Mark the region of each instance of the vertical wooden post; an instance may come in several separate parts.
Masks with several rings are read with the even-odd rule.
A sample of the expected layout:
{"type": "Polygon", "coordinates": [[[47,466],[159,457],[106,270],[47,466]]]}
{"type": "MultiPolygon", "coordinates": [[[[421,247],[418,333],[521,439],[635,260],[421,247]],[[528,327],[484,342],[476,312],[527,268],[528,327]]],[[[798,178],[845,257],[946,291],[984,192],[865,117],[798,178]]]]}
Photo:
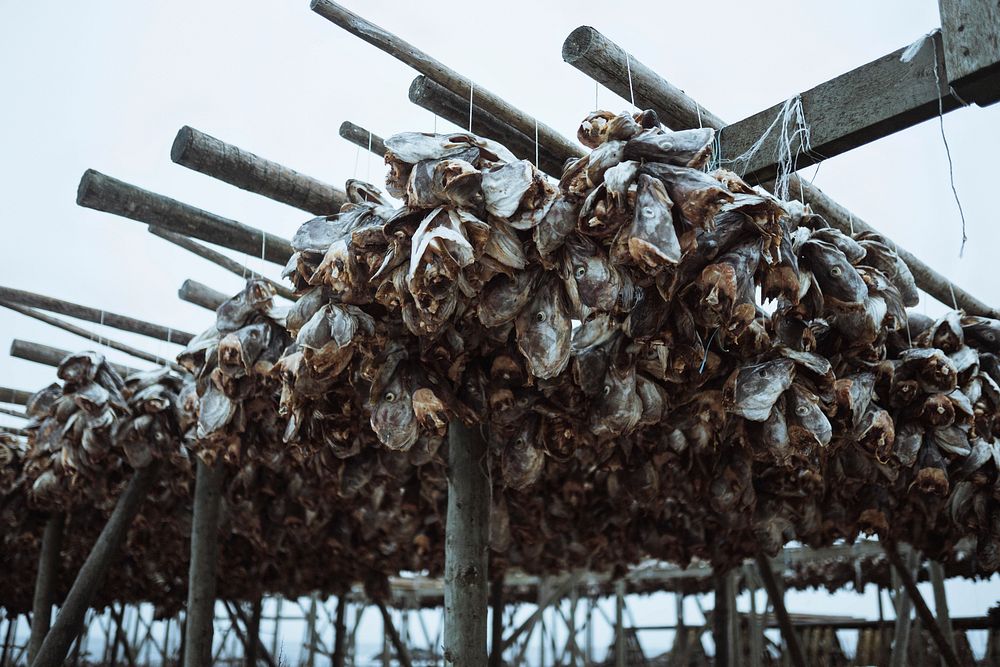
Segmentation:
{"type": "Polygon", "coordinates": [[[624,623],[624,606],[625,584],[624,580],[618,580],[615,587],[616,596],[615,631],[615,663],[616,667],[626,667],[626,645],[624,623]]]}
{"type": "Polygon", "coordinates": [[[0,667],[6,667],[8,655],[11,651],[11,647],[14,637],[16,626],[19,620],[19,616],[17,615],[7,617],[7,629],[4,638],[3,644],[0,648],[0,667]]]}
{"type": "MultiPolygon", "coordinates": [[[[376,602],[383,619],[384,628],[386,637],[396,651],[398,661],[402,667],[412,667],[412,663],[407,646],[403,643],[390,614],[383,601],[379,600],[376,602]]],[[[392,663],[391,654],[386,645],[384,654],[387,666],[392,663]]]]}
{"type": "Polygon", "coordinates": [[[258,659],[258,645],[260,641],[260,625],[262,605],[262,595],[258,593],[252,603],[251,613],[247,627],[245,647],[246,647],[246,667],[256,667],[258,659]]]}
{"type": "Polygon", "coordinates": [[[316,631],[317,609],[317,596],[315,593],[310,596],[310,604],[307,616],[307,626],[306,630],[307,634],[307,667],[315,667],[315,661],[317,645],[316,631]]]}
{"type": "Polygon", "coordinates": [[[498,577],[491,582],[490,601],[492,613],[491,651],[489,658],[489,667],[502,667],[503,642],[503,614],[504,608],[503,589],[504,581],[502,577],[498,577]]]}
{"type": "Polygon", "coordinates": [[[201,667],[211,663],[214,631],[216,580],[216,568],[218,556],[218,533],[222,491],[225,471],[221,461],[216,462],[214,466],[207,465],[199,458],[197,462],[197,469],[193,515],[186,624],[186,643],[184,655],[184,667],[201,667]]]}
{"type": "Polygon", "coordinates": [[[590,667],[593,660],[593,611],[595,603],[595,598],[588,598],[588,604],[586,620],[585,641],[585,663],[586,667],[590,667]]]}
{"type": "Polygon", "coordinates": [[[569,636],[566,645],[566,652],[568,652],[570,657],[570,665],[576,666],[579,653],[579,649],[577,639],[577,628],[576,624],[579,596],[578,583],[574,581],[570,593],[570,607],[567,628],[569,636]]]}
{"type": "Polygon", "coordinates": [[[675,604],[676,626],[674,641],[671,656],[673,661],[677,656],[686,654],[687,630],[684,617],[684,600],[685,596],[679,592],[674,592],[675,604]]]}
{"type": "Polygon", "coordinates": [[[335,623],[335,636],[334,653],[332,661],[332,667],[344,667],[347,646],[346,627],[346,619],[347,607],[346,590],[338,595],[335,623]]]}
{"type": "Polygon", "coordinates": [[[28,665],[33,662],[50,627],[53,602],[65,521],[65,515],[61,512],[53,512],[47,520],[42,540],[33,601],[31,629],[28,652],[28,665]]]}
{"type": "Polygon", "coordinates": [[[734,651],[731,616],[731,579],[728,572],[724,573],[713,571],[714,587],[713,633],[715,647],[715,660],[713,664],[717,667],[734,667],[734,651]]]}
{"type": "Polygon", "coordinates": [[[754,566],[747,564],[744,569],[750,604],[748,629],[749,637],[749,667],[761,667],[763,652],[762,620],[757,613],[756,597],[757,587],[757,577],[754,566]]]}
{"type": "Polygon", "coordinates": [[[283,600],[280,596],[275,599],[275,610],[274,625],[271,649],[271,655],[277,659],[279,658],[280,625],[282,608],[283,604],[283,600]]]}
{"type": "Polygon", "coordinates": [[[445,662],[465,667],[481,667],[487,664],[487,585],[490,482],[486,472],[486,444],[477,427],[471,428],[454,418],[449,425],[448,441],[449,447],[448,495],[445,558],[445,662]]]}
{"type": "Polygon", "coordinates": [[[96,592],[103,584],[108,570],[118,555],[127,535],[127,531],[156,477],[157,467],[155,463],[147,467],[138,469],[119,498],[111,515],[76,578],[31,667],[59,667],[63,664],[96,592]]]}
{"type": "MultiPolygon", "coordinates": [[[[897,569],[900,581],[906,593],[906,599],[915,607],[918,618],[931,636],[937,647],[940,655],[949,667],[958,667],[959,661],[952,646],[935,620],[917,587],[915,573],[919,571],[919,556],[915,550],[911,550],[910,562],[904,565],[894,543],[883,543],[891,564],[897,569]]],[[[896,652],[894,648],[894,661],[896,652]]],[[[903,649],[904,659],[906,654],[903,649]]]]}
{"type": "MultiPolygon", "coordinates": [[[[935,614],[939,625],[944,636],[952,650],[955,651],[954,634],[949,613],[944,581],[945,580],[943,567],[940,562],[931,560],[929,564],[931,578],[935,600],[935,614]]],[[[945,664],[944,657],[941,664],[945,664]]]]}
{"type": "MultiPolygon", "coordinates": [[[[895,592],[895,605],[896,619],[891,650],[890,667],[904,667],[908,662],[908,650],[911,625],[910,615],[912,610],[911,601],[901,584],[900,575],[901,567],[893,565],[891,571],[892,584],[895,592]]],[[[902,567],[910,567],[915,555],[911,551],[909,562],[902,567]]]]}
{"type": "Polygon", "coordinates": [[[760,552],[756,557],[758,570],[777,618],[786,646],[786,651],[792,664],[796,667],[805,667],[806,664],[800,641],[795,631],[784,603],[783,590],[779,585],[774,575],[768,558],[760,552]]]}

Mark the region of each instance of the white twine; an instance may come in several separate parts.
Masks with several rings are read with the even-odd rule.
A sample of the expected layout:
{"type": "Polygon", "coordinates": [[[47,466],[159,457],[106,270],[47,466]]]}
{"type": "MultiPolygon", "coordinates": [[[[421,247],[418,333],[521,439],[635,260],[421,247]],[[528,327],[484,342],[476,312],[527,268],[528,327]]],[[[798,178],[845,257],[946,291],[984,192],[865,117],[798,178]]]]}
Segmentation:
{"type": "Polygon", "coordinates": [[[702,118],[700,109],[700,105],[696,102],[695,103],[696,109],[699,129],[703,128],[702,118]]]}
{"type": "Polygon", "coordinates": [[[628,78],[630,97],[633,108],[636,108],[635,102],[631,69],[630,66],[630,54],[626,53],[626,62],[628,78]]]}
{"type": "Polygon", "coordinates": [[[958,311],[959,309],[955,295],[953,285],[951,282],[948,282],[948,285],[953,305],[954,310],[958,311]]]}
{"type": "Polygon", "coordinates": [[[538,122],[535,118],[534,125],[535,154],[535,164],[536,168],[540,168],[539,165],[539,150],[538,127],[538,122]]]}
{"type": "MultiPolygon", "coordinates": [[[[945,150],[948,165],[950,186],[960,217],[962,234],[959,257],[963,257],[967,239],[965,214],[956,187],[954,173],[954,165],[945,131],[944,122],[943,100],[940,92],[941,84],[938,67],[937,43],[931,39],[934,46],[933,63],[933,70],[938,98],[940,132],[945,150]]],[[[961,102],[965,104],[963,100],[955,94],[949,85],[950,92],[961,102]]],[[[932,35],[924,36],[925,40],[932,35]]]]}
{"type": "Polygon", "coordinates": [[[470,81],[470,88],[469,109],[469,113],[468,130],[471,134],[472,130],[473,106],[474,90],[475,83],[470,81]]]}
{"type": "Polygon", "coordinates": [[[360,144],[356,148],[356,154],[354,166],[354,171],[353,178],[357,179],[359,163],[360,155],[360,144]]]}
{"type": "MultiPolygon", "coordinates": [[[[800,153],[811,151],[811,132],[804,115],[801,96],[797,95],[786,100],[774,119],[761,136],[742,154],[727,162],[734,164],[742,162],[744,166],[741,175],[745,174],[746,168],[758,152],[762,149],[770,135],[776,127],[780,127],[775,154],[777,173],[775,180],[775,195],[782,199],[787,199],[790,178],[795,168],[795,163],[800,153]]],[[[802,187],[800,182],[800,197],[802,187]]]]}
{"type": "Polygon", "coordinates": [[[438,118],[436,113],[432,113],[433,117],[433,133],[437,135],[437,122],[438,118]]]}
{"type": "Polygon", "coordinates": [[[367,161],[366,182],[370,184],[371,155],[372,143],[372,134],[369,130],[368,150],[367,157],[367,161]]]}
{"type": "Polygon", "coordinates": [[[599,82],[595,81],[594,110],[599,110],[598,94],[599,92],[599,82]]]}
{"type": "Polygon", "coordinates": [[[262,262],[265,261],[266,247],[266,236],[267,236],[266,232],[262,231],[261,259],[262,262]]]}

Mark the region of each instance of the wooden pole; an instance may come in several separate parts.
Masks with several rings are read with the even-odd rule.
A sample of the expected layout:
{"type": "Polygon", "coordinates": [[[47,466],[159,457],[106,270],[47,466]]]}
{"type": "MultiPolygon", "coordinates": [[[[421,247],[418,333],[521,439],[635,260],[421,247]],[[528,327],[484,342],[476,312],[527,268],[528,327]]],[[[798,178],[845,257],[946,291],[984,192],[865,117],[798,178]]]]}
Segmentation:
{"type": "MultiPolygon", "coordinates": [[[[72,353],[68,351],[46,345],[18,339],[14,339],[11,344],[10,351],[10,356],[54,367],[58,367],[64,359],[72,353]]],[[[134,368],[111,362],[107,363],[123,378],[140,371],[134,368]]]]}
{"type": "Polygon", "coordinates": [[[465,667],[481,667],[487,664],[487,582],[490,481],[486,474],[486,444],[477,427],[471,428],[457,419],[452,419],[448,433],[448,489],[444,585],[445,626],[444,631],[445,662],[465,667]]]}
{"type": "Polygon", "coordinates": [[[258,659],[258,646],[260,642],[260,626],[262,602],[262,596],[258,593],[255,597],[252,603],[251,613],[247,624],[246,637],[244,644],[246,648],[246,667],[256,667],[258,659]]]}
{"type": "Polygon", "coordinates": [[[763,644],[763,631],[761,619],[757,612],[756,596],[757,590],[757,576],[753,565],[747,564],[743,569],[749,595],[750,610],[748,627],[749,639],[748,643],[749,649],[749,667],[761,667],[762,658],[764,649],[763,644]]]}
{"type": "MultiPolygon", "coordinates": [[[[477,104],[474,97],[473,104],[473,131],[477,134],[500,142],[519,158],[528,160],[535,164],[537,151],[539,169],[557,178],[561,175],[565,158],[563,154],[553,153],[546,144],[535,142],[534,132],[526,136],[477,104]]],[[[424,76],[418,76],[411,83],[408,94],[411,102],[463,128],[468,128],[469,106],[468,96],[462,97],[424,76]]],[[[569,156],[582,155],[582,150],[578,148],[569,156]]]]}
{"type": "Polygon", "coordinates": [[[913,574],[915,568],[906,568],[895,544],[885,543],[885,549],[890,563],[897,571],[901,583],[914,607],[921,622],[931,636],[937,647],[943,661],[949,667],[958,667],[959,661],[952,645],[946,637],[941,627],[935,620],[916,584],[913,574]]]}
{"type": "Polygon", "coordinates": [[[28,652],[28,665],[33,662],[50,627],[52,608],[55,596],[55,589],[58,573],[65,521],[65,515],[61,512],[53,512],[47,520],[42,539],[33,601],[31,629],[28,652]]]}
{"type": "Polygon", "coordinates": [[[805,667],[806,663],[799,638],[796,633],[784,603],[784,596],[772,569],[768,558],[762,554],[756,554],[757,569],[772,605],[784,640],[791,663],[795,667],[805,667]]]}
{"type": "Polygon", "coordinates": [[[123,343],[113,340],[70,323],[48,315],[40,311],[18,305],[13,303],[0,300],[0,305],[19,313],[97,343],[110,349],[116,350],[137,358],[164,366],[168,366],[180,372],[184,370],[179,364],[123,343]]]}
{"type": "Polygon", "coordinates": [[[383,601],[377,599],[376,604],[382,616],[385,632],[389,640],[396,652],[397,659],[402,667],[412,667],[412,661],[408,649],[401,639],[399,633],[395,627],[391,616],[383,601]]]}
{"type": "Polygon", "coordinates": [[[7,627],[2,649],[0,652],[0,667],[6,667],[8,655],[11,652],[16,626],[19,621],[19,615],[15,615],[7,617],[7,627]]]}
{"type": "Polygon", "coordinates": [[[118,651],[120,645],[128,667],[135,667],[135,660],[132,649],[129,643],[127,635],[127,630],[124,613],[125,606],[122,602],[117,609],[113,603],[110,606],[111,613],[115,623],[115,631],[113,657],[112,664],[117,659],[118,651]]]}
{"type": "Polygon", "coordinates": [[[17,417],[23,419],[28,419],[28,415],[23,411],[2,407],[0,407],[0,414],[4,414],[10,416],[17,417]]]}
{"type": "MultiPolygon", "coordinates": [[[[933,560],[929,561],[931,579],[935,600],[935,614],[941,630],[953,651],[955,650],[954,635],[949,612],[945,584],[944,569],[940,562],[933,560]]],[[[947,663],[942,657],[942,665],[947,663]]]]}
{"type": "MultiPolygon", "coordinates": [[[[698,104],[682,91],[665,80],[595,29],[584,26],[573,31],[563,44],[563,59],[620,96],[629,97],[629,71],[637,107],[654,109],[663,123],[675,130],[680,130],[703,126],[720,130],[727,125],[723,120],[698,104]]],[[[963,290],[907,251],[892,244],[913,273],[917,286],[945,305],[952,307],[952,291],[959,307],[969,314],[999,318],[1000,312],[963,290]]],[[[828,223],[846,233],[876,230],[814,186],[793,176],[789,183],[790,192],[802,194],[804,201],[812,206],[814,212],[822,216],[828,223]]]]}
{"type": "Polygon", "coordinates": [[[280,625],[283,602],[283,598],[279,596],[275,602],[275,606],[274,627],[270,652],[273,656],[277,655],[280,647],[280,625]]]}
{"type": "Polygon", "coordinates": [[[332,667],[344,667],[345,661],[347,644],[346,627],[347,601],[345,592],[342,592],[338,597],[335,622],[335,636],[334,651],[332,662],[332,667]]]}
{"type": "Polygon", "coordinates": [[[370,131],[349,121],[344,121],[339,128],[339,133],[341,137],[361,148],[371,152],[380,157],[384,157],[386,150],[383,138],[374,134],[370,131]]]}
{"type": "Polygon", "coordinates": [[[159,194],[148,191],[90,169],[86,171],[80,181],[77,197],[78,205],[109,213],[148,224],[154,225],[241,252],[260,257],[271,262],[284,265],[293,252],[287,240],[241,223],[208,212],[159,194]]]}
{"type": "Polygon", "coordinates": [[[274,288],[277,294],[291,300],[296,300],[295,292],[285,285],[251,270],[244,265],[183,235],[174,233],[156,226],[149,226],[148,231],[153,234],[201,257],[245,279],[257,279],[265,281],[274,288]]]}
{"type": "Polygon", "coordinates": [[[714,571],[713,576],[715,589],[714,598],[715,605],[712,616],[713,626],[713,635],[715,647],[714,667],[733,667],[735,663],[735,650],[731,618],[732,613],[731,602],[731,579],[728,572],[714,571]]]}
{"type": "Polygon", "coordinates": [[[471,81],[405,41],[330,0],[312,0],[311,6],[314,11],[349,32],[392,56],[465,99],[471,98],[483,108],[527,136],[534,136],[537,130],[540,143],[560,148],[564,152],[580,151],[580,147],[566,139],[547,125],[540,123],[512,106],[494,94],[471,81]]]}
{"type": "Polygon", "coordinates": [[[91,551],[76,577],[66,598],[31,667],[58,667],[62,665],[97,590],[103,585],[105,577],[109,569],[119,555],[131,524],[157,475],[157,466],[155,463],[135,471],[132,478],[119,498],[113,511],[91,551]]]}
{"type": "MultiPolygon", "coordinates": [[[[896,617],[892,640],[889,667],[903,667],[909,663],[909,641],[911,634],[912,626],[910,614],[912,609],[911,600],[902,585],[900,573],[902,569],[906,569],[909,565],[905,565],[901,568],[892,565],[891,572],[892,583],[895,594],[894,602],[896,617]]],[[[913,563],[913,553],[910,554],[911,566],[913,563]]]]}
{"type": "Polygon", "coordinates": [[[23,406],[27,404],[32,394],[31,392],[0,386],[0,402],[4,402],[23,406]]]}
{"type": "Polygon", "coordinates": [[[0,286],[0,300],[28,307],[36,308],[122,330],[147,336],[168,342],[185,345],[193,338],[193,334],[169,327],[150,323],[127,316],[77,304],[59,299],[22,290],[0,286]]]}
{"type": "Polygon", "coordinates": [[[491,582],[490,595],[490,604],[492,611],[491,644],[491,651],[489,657],[489,667],[502,667],[503,627],[504,598],[503,593],[503,578],[496,578],[491,582]]]}
{"type": "Polygon", "coordinates": [[[198,458],[193,515],[188,589],[186,647],[184,655],[184,667],[199,667],[210,664],[214,630],[214,621],[219,522],[222,490],[226,472],[221,461],[211,467],[198,458]]]}
{"type": "MultiPolygon", "coordinates": [[[[616,604],[615,611],[615,667],[626,667],[626,644],[624,626],[624,606],[625,584],[624,580],[618,580],[615,585],[616,604]]],[[[715,663],[718,665],[723,665],[726,663],[715,663]]]]}
{"type": "Polygon", "coordinates": [[[182,284],[178,291],[178,296],[180,299],[207,309],[214,311],[225,301],[229,298],[226,294],[192,279],[187,279],[182,284]]]}
{"type": "Polygon", "coordinates": [[[240,621],[250,629],[252,621],[248,619],[240,608],[238,604],[231,605],[227,600],[224,604],[238,638],[243,645],[248,656],[251,652],[250,646],[255,645],[255,650],[269,667],[277,667],[274,658],[264,645],[258,634],[254,644],[249,644],[249,638],[254,636],[252,633],[244,634],[241,629],[239,623],[240,621]]]}
{"type": "Polygon", "coordinates": [[[339,212],[341,205],[346,202],[346,194],[337,188],[277,163],[225,142],[185,125],[178,132],[171,149],[171,161],[243,189],[318,215],[329,215],[339,212]]]}

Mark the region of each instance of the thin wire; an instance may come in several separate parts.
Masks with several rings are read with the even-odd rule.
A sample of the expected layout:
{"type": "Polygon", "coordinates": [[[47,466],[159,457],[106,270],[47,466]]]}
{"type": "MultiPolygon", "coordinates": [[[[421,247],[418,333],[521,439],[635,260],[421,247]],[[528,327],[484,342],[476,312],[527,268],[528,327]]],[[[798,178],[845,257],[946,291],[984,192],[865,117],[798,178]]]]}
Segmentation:
{"type": "Polygon", "coordinates": [[[360,153],[360,146],[356,146],[356,154],[354,166],[354,174],[352,178],[357,179],[359,163],[360,153]]]}
{"type": "Polygon", "coordinates": [[[702,118],[700,109],[700,105],[696,102],[695,101],[696,111],[697,111],[698,125],[699,129],[703,128],[702,118]]]}
{"type": "Polygon", "coordinates": [[[949,280],[948,285],[953,304],[954,310],[958,311],[959,309],[952,284],[949,280]]]}
{"type": "Polygon", "coordinates": [[[636,107],[635,102],[634,94],[632,77],[630,65],[630,54],[626,53],[626,63],[628,76],[629,88],[631,103],[634,109],[636,107]]]}
{"type": "Polygon", "coordinates": [[[472,130],[473,108],[474,86],[475,86],[474,82],[470,82],[469,114],[468,130],[471,134],[472,130]]]}
{"type": "Polygon", "coordinates": [[[950,185],[961,219],[962,237],[959,256],[961,258],[964,253],[964,249],[967,241],[966,226],[966,220],[963,208],[956,187],[954,175],[954,167],[949,145],[946,136],[943,118],[944,118],[943,101],[940,90],[940,78],[938,70],[937,43],[932,37],[931,41],[934,48],[934,65],[933,70],[938,96],[939,118],[940,133],[945,150],[948,164],[949,172],[950,185]]]}
{"type": "Polygon", "coordinates": [[[367,157],[367,163],[366,182],[370,183],[371,156],[372,142],[372,134],[369,130],[368,152],[367,157]]]}
{"type": "Polygon", "coordinates": [[[433,133],[437,135],[437,124],[438,118],[436,113],[434,113],[433,116],[433,133]]]}
{"type": "Polygon", "coordinates": [[[538,127],[538,122],[536,117],[534,127],[535,151],[535,164],[536,168],[539,168],[539,150],[538,127]]]}

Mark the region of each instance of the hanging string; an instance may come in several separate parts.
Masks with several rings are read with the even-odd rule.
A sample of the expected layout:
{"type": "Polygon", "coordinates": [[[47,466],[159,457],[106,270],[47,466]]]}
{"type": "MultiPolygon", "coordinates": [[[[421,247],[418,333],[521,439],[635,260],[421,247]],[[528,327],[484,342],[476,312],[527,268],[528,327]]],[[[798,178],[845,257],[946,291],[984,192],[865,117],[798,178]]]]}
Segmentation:
{"type": "Polygon", "coordinates": [[[699,129],[703,128],[702,116],[701,115],[700,106],[696,101],[695,103],[696,109],[699,129]]]}
{"type": "Polygon", "coordinates": [[[535,164],[536,168],[539,168],[539,150],[538,127],[537,117],[534,122],[534,129],[535,151],[535,164]]]}
{"type": "MultiPolygon", "coordinates": [[[[943,100],[940,92],[941,84],[938,68],[937,42],[931,38],[934,47],[933,62],[933,70],[936,88],[938,95],[939,126],[948,164],[950,187],[960,216],[962,233],[959,257],[963,256],[967,239],[965,214],[957,190],[955,182],[953,161],[945,131],[944,120],[943,100]]],[[[950,92],[960,101],[964,103],[954,92],[949,85],[950,92]]]]}
{"type": "Polygon", "coordinates": [[[745,174],[747,168],[754,157],[760,151],[775,128],[780,127],[775,156],[777,167],[774,194],[782,199],[787,199],[789,182],[799,155],[811,151],[811,131],[805,119],[801,96],[797,95],[785,101],[773,120],[760,137],[742,154],[727,162],[734,164],[743,162],[741,176],[745,174]]]}
{"type": "Polygon", "coordinates": [[[436,113],[433,114],[433,132],[436,136],[437,132],[437,124],[438,118],[436,113]]]}
{"type": "Polygon", "coordinates": [[[635,101],[633,86],[632,75],[630,65],[630,54],[626,53],[626,62],[628,78],[630,97],[633,108],[636,108],[635,101]]]}
{"type": "Polygon", "coordinates": [[[261,254],[260,258],[262,262],[265,261],[266,247],[266,239],[267,235],[266,232],[262,231],[262,237],[261,254]]]}
{"type": "Polygon", "coordinates": [[[595,80],[594,111],[599,110],[599,103],[598,99],[599,87],[599,83],[595,80]]]}
{"type": "Polygon", "coordinates": [[[369,130],[368,150],[367,157],[367,162],[366,183],[370,183],[371,156],[372,142],[372,134],[369,130]]]}
{"type": "Polygon", "coordinates": [[[357,179],[359,163],[360,153],[360,146],[356,146],[356,154],[354,166],[354,170],[353,179],[357,179]]]}
{"type": "Polygon", "coordinates": [[[474,89],[475,83],[470,81],[469,113],[468,130],[471,134],[472,130],[473,108],[474,89]]]}
{"type": "Polygon", "coordinates": [[[953,285],[949,280],[948,285],[953,305],[954,310],[958,311],[959,309],[955,295],[953,285]]]}

